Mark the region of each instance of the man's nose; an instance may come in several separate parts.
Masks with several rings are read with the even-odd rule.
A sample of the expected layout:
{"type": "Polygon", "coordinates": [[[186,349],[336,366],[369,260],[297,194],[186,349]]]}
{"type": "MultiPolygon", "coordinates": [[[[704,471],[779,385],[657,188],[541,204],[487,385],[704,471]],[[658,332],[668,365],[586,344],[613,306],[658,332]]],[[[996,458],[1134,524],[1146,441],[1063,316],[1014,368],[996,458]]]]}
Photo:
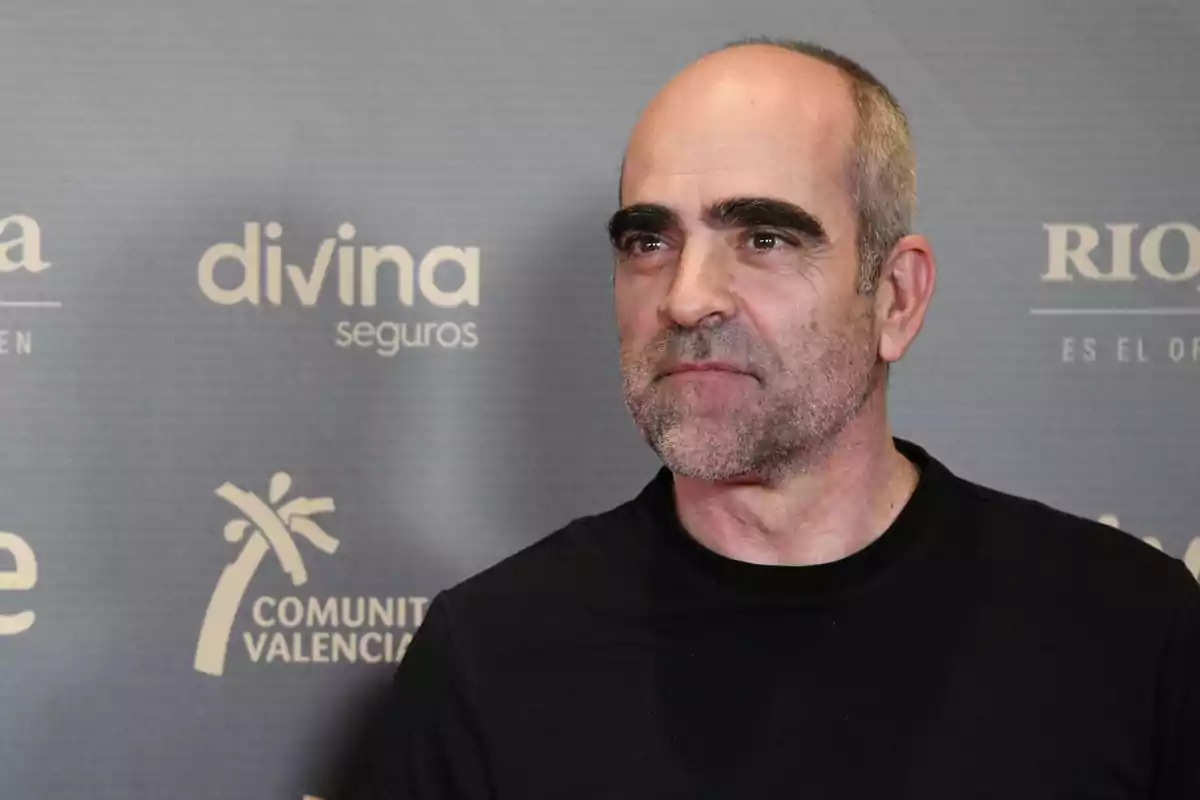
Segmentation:
{"type": "Polygon", "coordinates": [[[708,318],[716,316],[726,319],[735,313],[735,305],[730,289],[729,265],[718,249],[705,242],[693,240],[686,245],[681,253],[669,291],[662,304],[662,311],[670,321],[682,327],[689,328],[695,327],[708,318]]]}

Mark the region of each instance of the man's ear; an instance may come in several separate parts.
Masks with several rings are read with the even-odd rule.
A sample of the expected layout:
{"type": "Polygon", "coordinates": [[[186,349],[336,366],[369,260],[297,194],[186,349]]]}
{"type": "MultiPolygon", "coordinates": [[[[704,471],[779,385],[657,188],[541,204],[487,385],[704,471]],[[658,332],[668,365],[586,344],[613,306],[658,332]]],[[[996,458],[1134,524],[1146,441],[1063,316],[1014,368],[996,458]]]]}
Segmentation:
{"type": "Polygon", "coordinates": [[[875,293],[876,319],[880,334],[879,357],[889,363],[897,361],[904,355],[923,325],[925,314],[933,295],[936,281],[936,265],[930,243],[923,236],[909,235],[902,238],[893,248],[882,267],[875,293]]]}

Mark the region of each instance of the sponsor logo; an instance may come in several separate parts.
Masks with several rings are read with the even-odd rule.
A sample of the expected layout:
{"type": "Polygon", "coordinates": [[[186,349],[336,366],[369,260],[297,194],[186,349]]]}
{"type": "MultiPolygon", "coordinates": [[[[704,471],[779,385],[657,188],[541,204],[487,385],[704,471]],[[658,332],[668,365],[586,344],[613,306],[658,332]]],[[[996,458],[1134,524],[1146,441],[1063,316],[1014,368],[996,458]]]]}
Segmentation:
{"type": "Polygon", "coordinates": [[[1138,223],[1105,224],[1106,237],[1102,235],[1097,227],[1083,224],[1047,224],[1043,226],[1048,235],[1048,267],[1041,280],[1048,283],[1069,283],[1077,280],[1107,283],[1129,283],[1145,279],[1171,283],[1196,282],[1195,289],[1200,290],[1200,228],[1185,222],[1171,222],[1153,226],[1142,232],[1138,223]],[[1170,266],[1164,263],[1164,242],[1171,233],[1180,237],[1185,247],[1184,263],[1170,266]],[[1100,247],[1102,237],[1107,239],[1108,257],[1099,256],[1094,252],[1100,247]],[[1135,236],[1140,237],[1135,257],[1135,236]]]}
{"type": "MultiPolygon", "coordinates": [[[[1196,536],[1187,546],[1181,557],[1181,559],[1195,578],[1200,582],[1200,536],[1196,536]]],[[[1120,529],[1121,525],[1118,516],[1114,514],[1103,514],[1097,520],[1112,527],[1120,529]]],[[[1164,551],[1163,545],[1160,539],[1154,536],[1141,536],[1142,541],[1159,550],[1164,551]]]]}
{"type": "Polygon", "coordinates": [[[1200,227],[1186,222],[1168,222],[1150,225],[1138,223],[1109,223],[1098,226],[1078,223],[1046,223],[1047,263],[1040,277],[1048,293],[1067,302],[1060,306],[1030,309],[1033,316],[1073,318],[1079,332],[1058,336],[1056,350],[1060,363],[1078,365],[1132,365],[1190,366],[1200,370],[1200,297],[1191,292],[1200,290],[1200,227]],[[1159,288],[1182,290],[1171,303],[1138,303],[1138,298],[1163,296],[1159,288]],[[1088,297],[1110,298],[1100,305],[1080,306],[1078,288],[1095,286],[1088,297]],[[1165,330],[1159,322],[1145,323],[1152,318],[1190,319],[1192,323],[1176,322],[1173,330],[1165,330]],[[1122,319],[1124,330],[1101,322],[1097,318],[1122,319]]]}
{"type": "Polygon", "coordinates": [[[284,471],[271,476],[266,499],[226,482],[214,491],[241,514],[224,525],[224,540],[240,547],[234,560],[223,569],[208,604],[195,649],[193,665],[201,673],[220,677],[225,672],[230,642],[241,642],[251,664],[307,664],[400,662],[416,628],[421,624],[428,600],[424,597],[369,597],[259,596],[249,604],[253,630],[242,631],[239,640],[233,637],[235,623],[253,578],[269,555],[296,588],[303,586],[310,580],[298,539],[328,557],[339,551],[340,542],[324,530],[313,518],[336,510],[331,497],[285,499],[292,486],[292,477],[284,471]]]}
{"type": "MultiPolygon", "coordinates": [[[[6,554],[11,558],[12,566],[7,568],[3,562],[8,559],[0,558],[0,591],[25,591],[33,588],[37,584],[38,569],[34,551],[23,538],[13,533],[0,532],[0,554],[6,554]]],[[[35,622],[35,612],[30,609],[16,613],[0,612],[0,636],[18,634],[28,630],[35,622]]]]}
{"type": "Polygon", "coordinates": [[[1200,335],[1180,336],[1163,336],[1159,335],[1143,336],[1114,335],[1110,336],[1066,336],[1061,338],[1060,356],[1063,363],[1085,364],[1104,363],[1127,364],[1148,364],[1155,363],[1200,365],[1200,335]]]}
{"type": "Polygon", "coordinates": [[[394,357],[403,350],[471,350],[480,342],[475,322],[458,319],[419,319],[433,309],[440,314],[465,306],[473,308],[480,304],[480,252],[478,247],[437,246],[417,260],[406,248],[396,245],[356,245],[357,229],[348,222],[339,226],[334,237],[325,238],[305,265],[285,263],[282,241],[285,232],[279,222],[247,222],[240,242],[215,243],[205,251],[198,262],[198,283],[203,294],[212,302],[224,306],[244,304],[261,307],[297,306],[308,309],[324,302],[359,311],[381,307],[411,309],[416,316],[399,321],[368,319],[344,319],[334,325],[334,342],[340,348],[372,351],[383,357],[394,357]],[[381,276],[396,289],[393,298],[380,288],[381,276]]]}
{"type": "Polygon", "coordinates": [[[42,254],[42,231],[36,219],[22,214],[0,217],[0,356],[28,356],[34,353],[34,332],[27,322],[29,315],[40,310],[61,308],[61,302],[29,296],[30,281],[20,274],[37,275],[51,267],[50,262],[45,261],[42,254]]]}

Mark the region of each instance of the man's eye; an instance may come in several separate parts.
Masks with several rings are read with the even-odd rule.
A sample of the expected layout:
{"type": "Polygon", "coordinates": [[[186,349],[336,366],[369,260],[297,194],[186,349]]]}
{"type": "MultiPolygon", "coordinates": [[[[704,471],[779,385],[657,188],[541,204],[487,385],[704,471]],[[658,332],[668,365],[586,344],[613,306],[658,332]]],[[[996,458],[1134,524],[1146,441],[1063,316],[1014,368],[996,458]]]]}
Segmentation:
{"type": "Polygon", "coordinates": [[[648,254],[660,250],[665,246],[665,242],[657,235],[648,233],[635,233],[627,236],[622,240],[620,250],[628,255],[635,256],[648,254]]]}
{"type": "Polygon", "coordinates": [[[764,253],[782,249],[793,244],[791,240],[779,233],[770,231],[751,231],[746,237],[746,244],[753,250],[760,253],[764,253]]]}

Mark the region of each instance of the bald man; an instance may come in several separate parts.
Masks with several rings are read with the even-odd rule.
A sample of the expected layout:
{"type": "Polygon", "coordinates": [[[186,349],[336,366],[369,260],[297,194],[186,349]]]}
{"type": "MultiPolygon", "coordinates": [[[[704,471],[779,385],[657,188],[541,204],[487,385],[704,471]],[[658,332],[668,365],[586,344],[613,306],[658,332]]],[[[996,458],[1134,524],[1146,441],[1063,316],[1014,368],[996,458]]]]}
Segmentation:
{"type": "Polygon", "coordinates": [[[665,465],[636,498],[608,512],[580,519],[436,598],[396,675],[386,731],[377,742],[368,797],[434,800],[578,800],[822,798],[1200,800],[1200,589],[1182,564],[1118,531],[970,483],[913,443],[893,438],[886,415],[886,371],[914,342],[933,294],[936,268],[929,242],[908,230],[914,206],[914,162],[905,119],[888,89],[846,57],[805,43],[760,41],[729,46],[687,67],[649,104],[630,137],[610,234],[615,254],[614,293],[625,398],[634,422],[665,465]]]}

